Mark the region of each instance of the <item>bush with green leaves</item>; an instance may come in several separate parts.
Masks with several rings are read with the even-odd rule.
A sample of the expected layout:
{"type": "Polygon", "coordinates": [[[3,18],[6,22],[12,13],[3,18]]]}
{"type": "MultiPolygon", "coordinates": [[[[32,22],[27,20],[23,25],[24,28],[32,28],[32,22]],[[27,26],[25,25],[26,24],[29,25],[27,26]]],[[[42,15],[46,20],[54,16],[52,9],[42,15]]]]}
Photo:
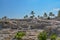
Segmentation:
{"type": "Polygon", "coordinates": [[[47,40],[47,34],[44,30],[43,32],[39,33],[38,38],[38,40],[47,40]]]}
{"type": "Polygon", "coordinates": [[[17,32],[15,36],[15,37],[17,40],[21,40],[24,35],[25,37],[25,32],[17,32]]]}
{"type": "Polygon", "coordinates": [[[57,36],[54,32],[50,37],[51,40],[56,40],[57,36]]]}

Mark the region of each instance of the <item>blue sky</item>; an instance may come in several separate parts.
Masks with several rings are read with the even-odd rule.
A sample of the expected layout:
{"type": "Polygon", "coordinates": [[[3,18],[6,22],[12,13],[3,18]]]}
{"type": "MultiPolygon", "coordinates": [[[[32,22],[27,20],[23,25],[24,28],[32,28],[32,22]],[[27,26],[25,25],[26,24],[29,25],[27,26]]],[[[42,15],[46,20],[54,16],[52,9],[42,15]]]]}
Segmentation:
{"type": "Polygon", "coordinates": [[[51,12],[53,12],[56,16],[57,14],[57,12],[60,8],[60,0],[0,0],[0,18],[4,16],[6,16],[10,18],[23,18],[23,16],[27,14],[28,15],[30,16],[30,13],[32,10],[36,13],[35,16],[40,15],[40,16],[44,14],[45,11],[48,15],[50,11],[51,12]]]}

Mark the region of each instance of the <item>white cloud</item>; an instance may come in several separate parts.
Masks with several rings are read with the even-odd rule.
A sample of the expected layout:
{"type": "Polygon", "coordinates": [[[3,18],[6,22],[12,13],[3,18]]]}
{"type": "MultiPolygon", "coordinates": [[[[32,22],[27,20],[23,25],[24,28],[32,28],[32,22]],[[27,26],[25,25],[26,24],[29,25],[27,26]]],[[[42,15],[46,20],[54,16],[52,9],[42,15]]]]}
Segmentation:
{"type": "Polygon", "coordinates": [[[57,11],[60,10],[60,8],[53,8],[53,11],[57,11]]]}

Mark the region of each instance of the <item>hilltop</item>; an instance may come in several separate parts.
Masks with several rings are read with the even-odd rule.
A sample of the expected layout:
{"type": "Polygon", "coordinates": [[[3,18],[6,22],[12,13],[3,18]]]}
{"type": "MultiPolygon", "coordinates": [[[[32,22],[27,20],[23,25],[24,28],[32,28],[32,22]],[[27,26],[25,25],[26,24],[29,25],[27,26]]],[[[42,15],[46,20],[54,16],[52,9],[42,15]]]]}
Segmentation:
{"type": "MultiPolygon", "coordinates": [[[[12,37],[12,39],[14,35],[12,36],[12,34],[15,34],[16,32],[18,32],[18,31],[25,31],[25,32],[30,33],[31,32],[31,34],[28,35],[34,35],[34,36],[31,36],[31,37],[33,37],[33,38],[36,37],[39,32],[44,30],[46,31],[49,32],[49,35],[51,35],[51,33],[56,33],[60,37],[60,21],[59,21],[59,18],[56,19],[56,18],[52,18],[52,19],[38,19],[38,18],[34,18],[32,19],[32,18],[25,18],[25,19],[10,19],[6,17],[5,18],[0,19],[0,34],[2,35],[3,33],[4,35],[7,34],[7,36],[11,34],[12,37]],[[35,34],[32,34],[32,33],[35,33],[35,34]],[[30,31],[29,31],[30,30],[30,31]]],[[[27,39],[25,38],[25,39],[27,39]]],[[[27,36],[26,36],[27,37],[27,36]]],[[[29,36],[30,37],[30,36],[29,36]]]]}

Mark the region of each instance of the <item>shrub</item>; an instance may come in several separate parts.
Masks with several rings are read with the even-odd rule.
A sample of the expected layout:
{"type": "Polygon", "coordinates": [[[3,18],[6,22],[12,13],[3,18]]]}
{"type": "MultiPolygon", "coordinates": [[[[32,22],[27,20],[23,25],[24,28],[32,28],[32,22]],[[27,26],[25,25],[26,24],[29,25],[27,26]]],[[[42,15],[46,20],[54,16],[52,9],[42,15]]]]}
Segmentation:
{"type": "Polygon", "coordinates": [[[39,33],[38,38],[38,40],[46,40],[47,38],[47,34],[44,30],[43,32],[39,33]]]}
{"type": "Polygon", "coordinates": [[[56,40],[57,36],[54,32],[50,37],[51,39],[52,40],[56,40]]]}
{"type": "Polygon", "coordinates": [[[15,36],[16,39],[21,40],[24,35],[25,37],[25,33],[23,32],[17,32],[15,36]]]}

